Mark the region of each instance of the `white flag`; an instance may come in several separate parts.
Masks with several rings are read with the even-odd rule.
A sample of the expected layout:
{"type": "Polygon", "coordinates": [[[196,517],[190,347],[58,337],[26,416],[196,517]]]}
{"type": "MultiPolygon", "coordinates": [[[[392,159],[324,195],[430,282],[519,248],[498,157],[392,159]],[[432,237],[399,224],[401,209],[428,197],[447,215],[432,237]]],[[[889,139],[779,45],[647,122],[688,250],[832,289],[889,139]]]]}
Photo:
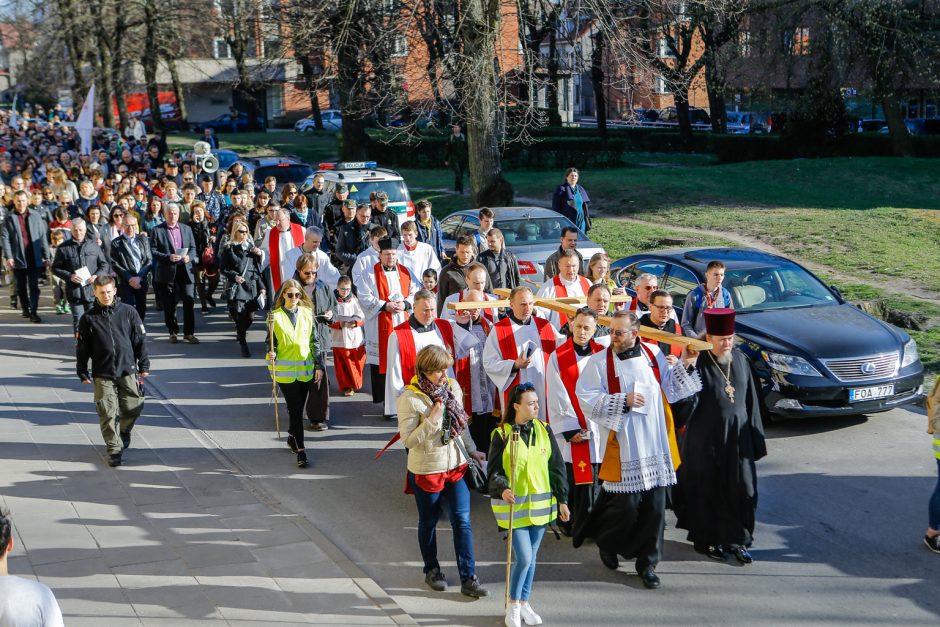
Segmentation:
{"type": "Polygon", "coordinates": [[[12,110],[9,122],[9,126],[13,128],[13,129],[17,129],[18,125],[18,117],[17,108],[18,94],[16,94],[12,106],[12,110]]]}
{"type": "Polygon", "coordinates": [[[92,140],[92,130],[94,126],[94,117],[95,107],[94,103],[95,97],[95,86],[93,83],[89,90],[75,125],[75,128],[78,133],[81,140],[81,154],[89,155],[91,150],[92,140]]]}

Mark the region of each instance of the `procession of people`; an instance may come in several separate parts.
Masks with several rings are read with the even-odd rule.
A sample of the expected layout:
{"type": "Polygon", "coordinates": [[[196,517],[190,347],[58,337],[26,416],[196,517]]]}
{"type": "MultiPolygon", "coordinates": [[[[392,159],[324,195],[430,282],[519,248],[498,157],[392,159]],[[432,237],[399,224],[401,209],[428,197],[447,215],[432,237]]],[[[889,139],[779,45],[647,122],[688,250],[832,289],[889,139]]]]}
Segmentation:
{"type": "Polygon", "coordinates": [[[588,198],[573,168],[555,194],[558,211],[580,226],[561,229],[561,247],[545,261],[545,283],[527,286],[488,208],[480,208],[481,230],[458,238],[453,258],[446,258],[429,202],[421,201],[417,220],[400,225],[379,194],[368,204],[350,202],[344,185],[335,186],[335,200],[297,201],[296,187],[275,195],[279,180],[257,183],[235,171],[208,173],[160,144],[95,138],[90,154],[80,151],[76,134],[66,126],[28,124],[0,129],[15,180],[2,180],[3,254],[14,285],[10,304],[37,325],[42,277],[62,292],[59,313],[72,312],[78,377],[92,385],[110,467],[125,464],[133,430],[143,409],[142,381],[150,374],[147,341],[198,344],[195,303],[198,295],[203,315],[212,315],[216,297],[224,301],[240,356],[252,358],[248,334],[257,318],[264,318],[264,358],[274,398],[286,405],[286,439],[299,468],[317,464],[317,441],[304,433],[329,429],[331,386],[346,397],[367,388],[382,420],[394,422],[407,454],[407,489],[415,497],[425,582],[433,591],[447,590],[447,579],[437,558],[436,524],[443,509],[451,520],[462,593],[475,599],[490,594],[475,572],[471,510],[475,492],[488,495],[495,523],[508,534],[506,625],[543,623],[530,601],[541,542],[546,530],[558,525],[576,548],[593,542],[604,565],[615,570],[622,560],[633,560],[642,585],[653,590],[662,584],[655,570],[663,557],[664,510],[671,508],[695,549],[709,558],[750,564],[758,493],[755,463],[766,454],[756,385],[745,357],[734,348],[734,313],[719,261],[709,265],[706,283],[690,292],[680,319],[671,293],[659,290],[655,275],[639,276],[632,301],[609,278],[610,259],[600,254],[586,263],[576,245],[590,223],[588,198]],[[55,182],[65,209],[52,212],[43,199],[45,181],[55,182]],[[167,334],[160,336],[157,316],[147,317],[150,288],[167,334]],[[658,331],[655,340],[644,337],[643,327],[658,331]]]}

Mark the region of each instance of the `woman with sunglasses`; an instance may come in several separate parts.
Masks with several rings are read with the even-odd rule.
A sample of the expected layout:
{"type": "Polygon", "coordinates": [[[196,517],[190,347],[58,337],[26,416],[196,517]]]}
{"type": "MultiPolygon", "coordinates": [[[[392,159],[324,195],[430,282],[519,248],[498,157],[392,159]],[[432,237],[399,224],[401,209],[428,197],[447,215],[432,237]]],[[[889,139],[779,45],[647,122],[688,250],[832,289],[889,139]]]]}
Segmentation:
{"type": "Polygon", "coordinates": [[[280,203],[282,207],[294,208],[294,200],[298,195],[297,186],[291,183],[289,183],[283,187],[280,203]]]}
{"type": "Polygon", "coordinates": [[[447,377],[447,370],[454,364],[451,354],[442,347],[433,345],[420,349],[415,359],[415,374],[397,401],[398,426],[402,441],[408,452],[406,492],[414,494],[418,511],[418,541],[424,563],[425,582],[433,591],[446,591],[447,583],[437,558],[436,526],[442,509],[446,506],[453,531],[453,537],[462,594],[477,598],[489,595],[476,576],[470,517],[470,497],[469,488],[463,478],[469,467],[467,455],[480,461],[486,457],[477,450],[467,428],[468,418],[462,406],[462,393],[457,382],[447,377]]]}
{"type": "Polygon", "coordinates": [[[258,307],[257,297],[266,294],[261,272],[264,259],[264,252],[253,244],[248,236],[247,222],[241,221],[234,224],[232,231],[232,239],[229,245],[221,249],[220,258],[220,270],[228,282],[224,292],[228,297],[228,314],[236,326],[236,336],[243,357],[247,358],[251,356],[246,340],[246,334],[254,319],[254,313],[258,307]]]}
{"type": "Polygon", "coordinates": [[[269,368],[283,395],[289,413],[288,445],[297,455],[297,467],[307,467],[308,461],[304,446],[303,418],[310,380],[318,382],[323,375],[323,365],[317,362],[316,337],[313,332],[313,311],[309,298],[300,283],[290,278],[283,283],[276,298],[270,316],[268,346],[273,342],[274,350],[267,353],[269,368]]]}
{"type": "Polygon", "coordinates": [[[566,522],[570,515],[567,505],[568,485],[564,460],[550,427],[539,421],[539,398],[533,383],[518,384],[510,391],[502,421],[494,432],[488,458],[488,484],[493,512],[501,529],[508,529],[511,514],[513,563],[510,570],[509,597],[505,620],[506,627],[521,627],[520,619],[528,625],[542,625],[542,619],[532,608],[529,601],[539,548],[547,526],[557,517],[566,522]],[[518,442],[512,442],[513,432],[519,432],[518,442]],[[515,472],[510,479],[513,458],[515,472]]]}

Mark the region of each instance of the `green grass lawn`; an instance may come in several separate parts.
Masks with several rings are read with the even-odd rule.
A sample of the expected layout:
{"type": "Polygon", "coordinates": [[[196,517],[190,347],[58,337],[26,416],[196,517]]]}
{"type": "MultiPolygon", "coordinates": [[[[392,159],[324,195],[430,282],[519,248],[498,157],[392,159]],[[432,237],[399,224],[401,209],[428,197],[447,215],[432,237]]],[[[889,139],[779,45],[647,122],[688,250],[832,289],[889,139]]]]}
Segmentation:
{"type": "MultiPolygon", "coordinates": [[[[337,154],[336,135],[327,133],[311,135],[303,135],[290,131],[239,133],[219,133],[220,148],[233,150],[244,156],[279,155],[294,155],[302,160],[315,166],[318,162],[334,159],[337,154]]],[[[175,134],[168,137],[168,144],[171,150],[191,150],[194,142],[199,141],[202,134],[175,134]]]]}

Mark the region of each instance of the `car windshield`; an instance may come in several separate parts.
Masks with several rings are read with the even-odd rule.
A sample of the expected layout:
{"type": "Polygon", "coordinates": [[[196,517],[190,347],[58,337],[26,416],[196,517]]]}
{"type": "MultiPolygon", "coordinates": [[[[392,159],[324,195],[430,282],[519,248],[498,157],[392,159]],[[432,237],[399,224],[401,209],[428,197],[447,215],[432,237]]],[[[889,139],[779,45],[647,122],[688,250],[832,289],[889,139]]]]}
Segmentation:
{"type": "Polygon", "coordinates": [[[231,165],[237,161],[239,157],[236,153],[229,151],[221,151],[214,153],[219,158],[220,167],[223,169],[228,169],[231,165]]]}
{"type": "Polygon", "coordinates": [[[730,292],[736,309],[740,312],[753,312],[838,303],[837,298],[818,280],[801,268],[793,264],[783,264],[778,266],[732,270],[727,271],[723,285],[730,292]]]}
{"type": "MultiPolygon", "coordinates": [[[[560,215],[549,217],[522,217],[515,219],[497,219],[494,226],[499,228],[503,235],[507,246],[519,245],[558,244],[561,236],[561,230],[565,227],[574,225],[566,218],[560,215]]],[[[582,234],[578,237],[584,241],[587,237],[582,234]]]]}
{"type": "Polygon", "coordinates": [[[256,168],[253,174],[254,180],[260,184],[269,176],[274,176],[279,186],[289,183],[293,183],[299,186],[305,179],[313,173],[313,169],[309,166],[304,164],[279,164],[279,165],[260,167],[256,168]]]}
{"type": "Polygon", "coordinates": [[[407,186],[403,180],[385,180],[383,181],[369,181],[351,182],[347,183],[349,190],[349,198],[356,200],[358,202],[368,203],[370,198],[370,194],[374,192],[384,192],[388,194],[388,199],[390,203],[398,203],[411,201],[410,199],[407,186]]]}

